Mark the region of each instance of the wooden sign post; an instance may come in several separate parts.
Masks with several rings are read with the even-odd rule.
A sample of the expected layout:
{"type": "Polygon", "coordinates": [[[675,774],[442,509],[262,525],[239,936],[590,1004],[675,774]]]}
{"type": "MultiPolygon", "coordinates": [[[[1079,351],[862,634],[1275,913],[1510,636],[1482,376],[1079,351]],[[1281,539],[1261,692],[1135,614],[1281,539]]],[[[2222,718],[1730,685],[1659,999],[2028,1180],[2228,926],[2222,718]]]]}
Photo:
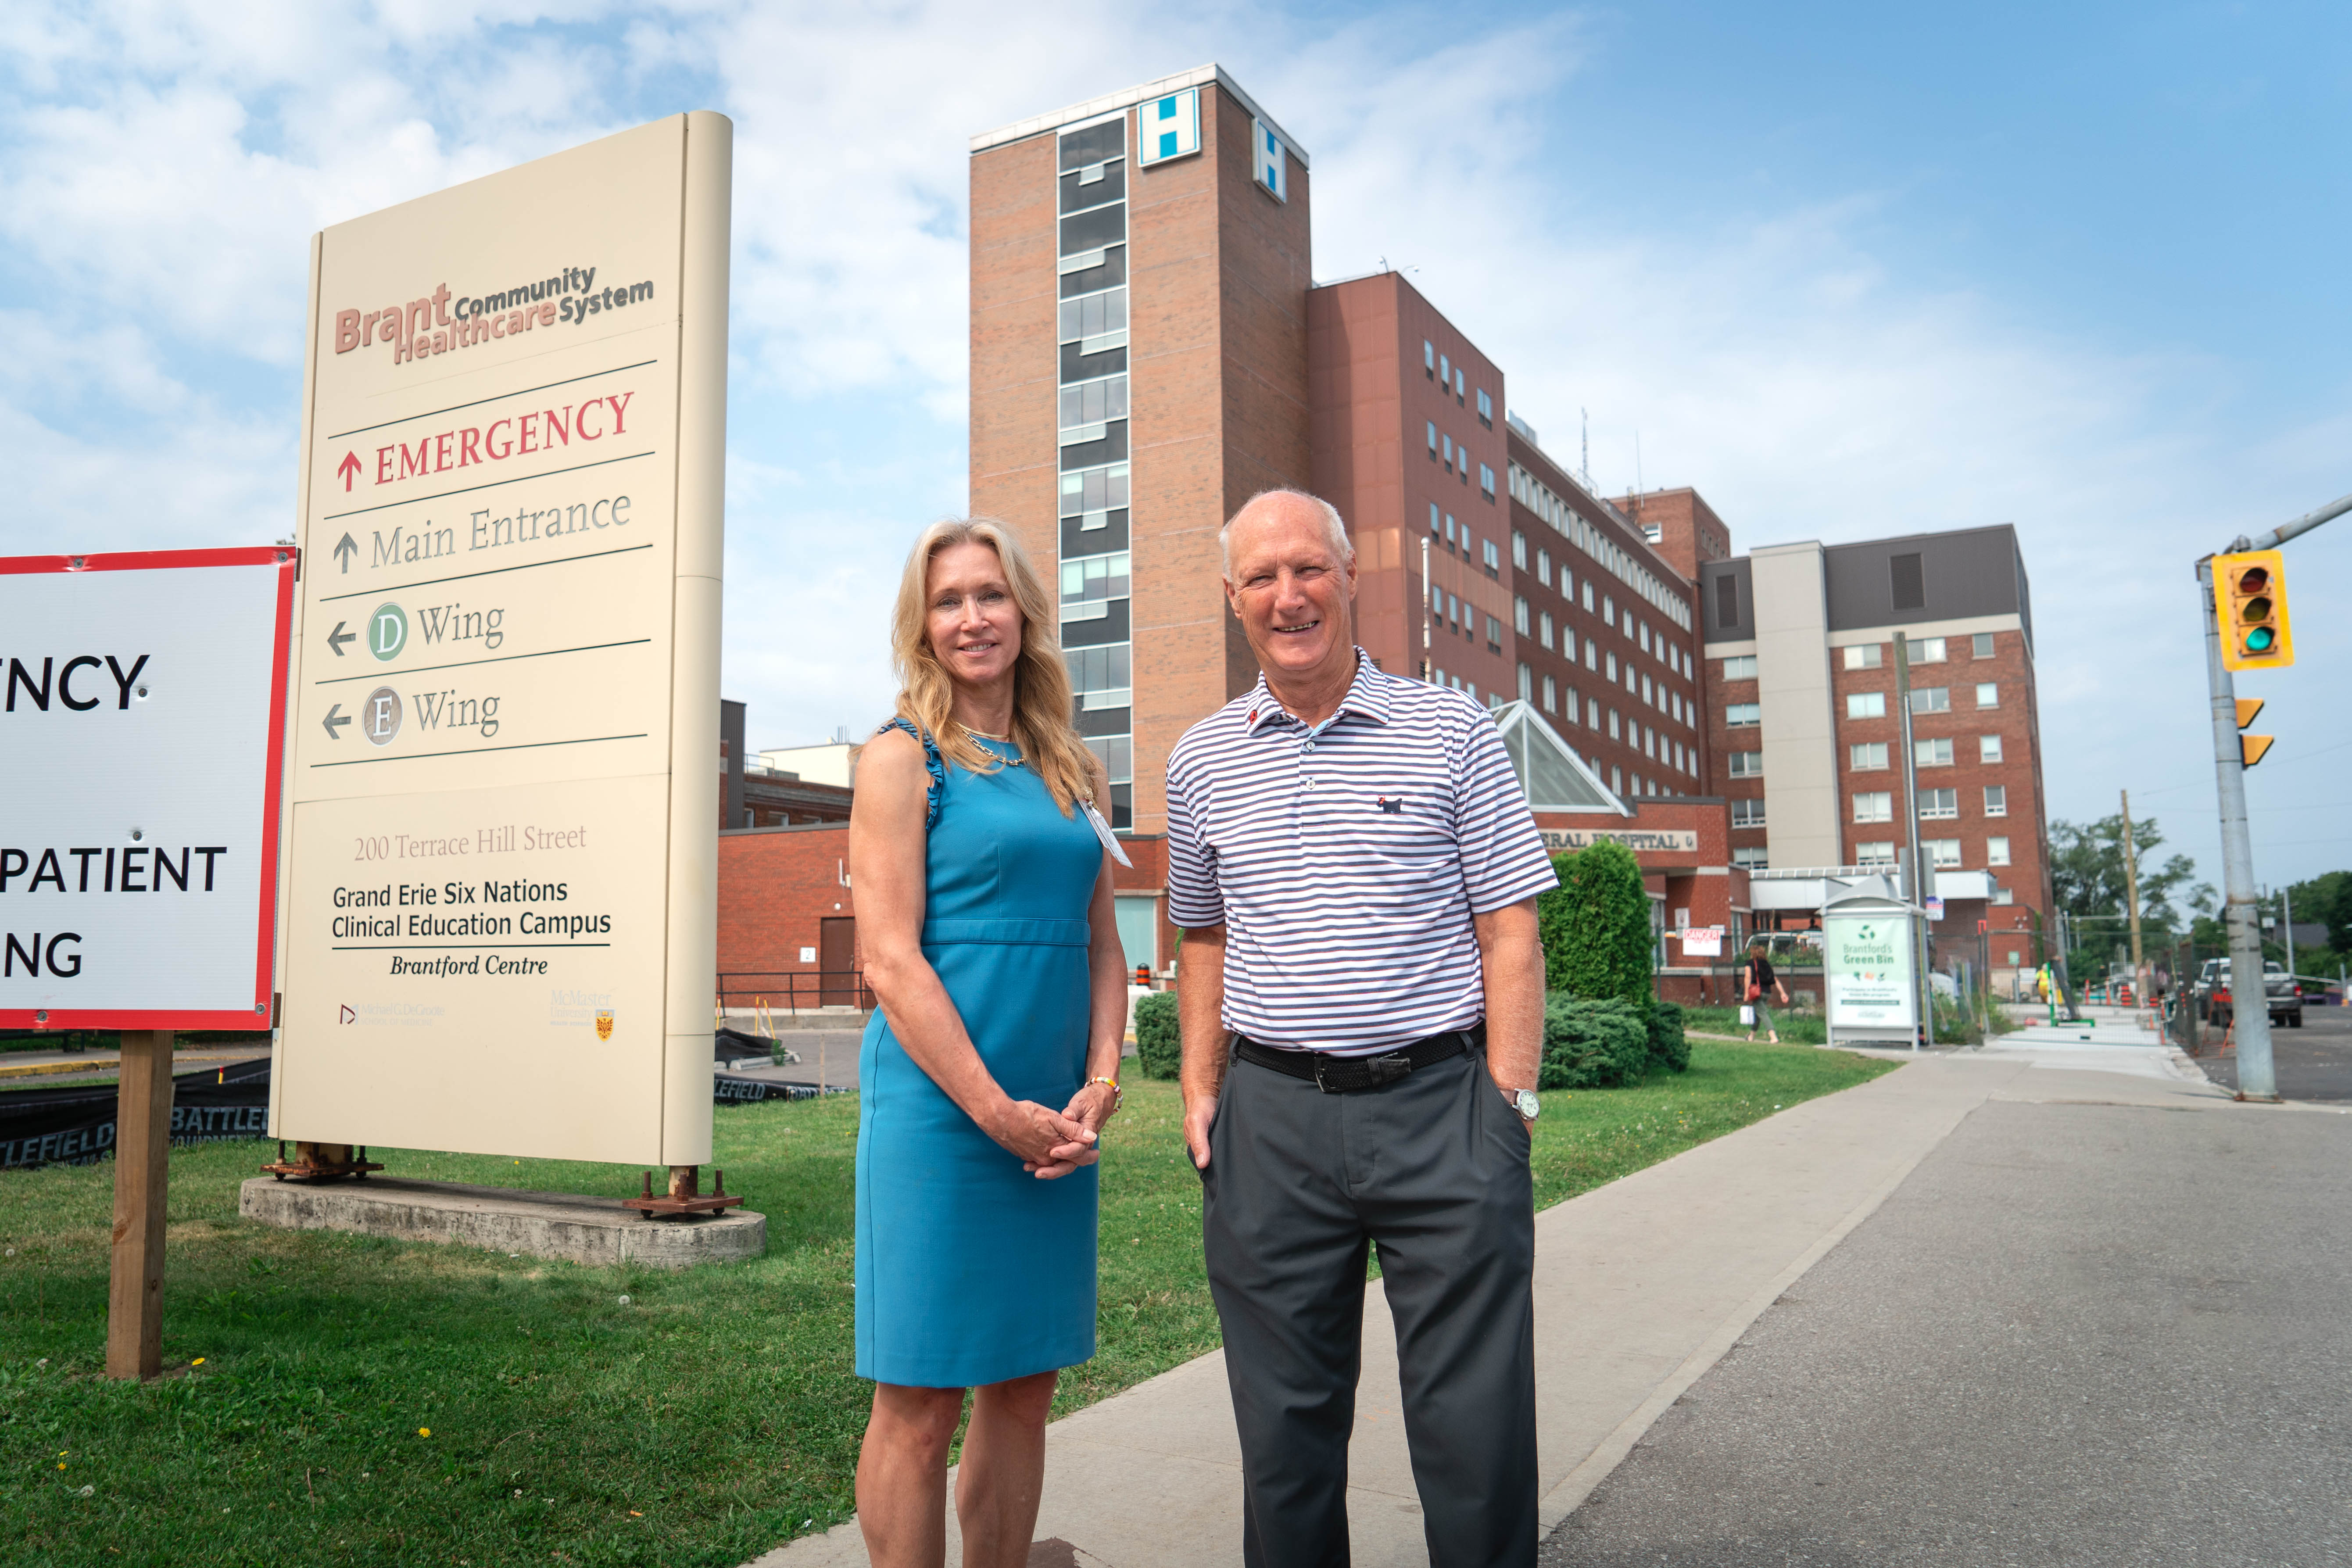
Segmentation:
{"type": "Polygon", "coordinates": [[[0,558],[0,623],[11,631],[10,700],[0,712],[0,742],[12,757],[37,761],[0,777],[10,846],[0,847],[0,1027],[122,1030],[114,1151],[117,1158],[106,1373],[148,1379],[161,1372],[161,1313],[174,1029],[256,1030],[271,1026],[281,766],[297,557],[290,548],[258,548],[0,558]],[[166,759],[165,768],[126,765],[125,758],[166,759]]]}
{"type": "Polygon", "coordinates": [[[167,1213],[167,1180],[173,1085],[171,1068],[174,1037],[171,1031],[126,1031],[122,1036],[118,1104],[111,1268],[105,1371],[109,1377],[151,1380],[161,1372],[161,1306],[167,1213]]]}

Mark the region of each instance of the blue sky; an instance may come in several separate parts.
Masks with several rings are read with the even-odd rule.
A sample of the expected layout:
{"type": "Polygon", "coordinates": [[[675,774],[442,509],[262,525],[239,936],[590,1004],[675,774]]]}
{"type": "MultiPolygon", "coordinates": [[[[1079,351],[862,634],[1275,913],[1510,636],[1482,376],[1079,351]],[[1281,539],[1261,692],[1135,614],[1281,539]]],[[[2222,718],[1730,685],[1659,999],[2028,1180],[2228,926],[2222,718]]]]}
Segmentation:
{"type": "MultiPolygon", "coordinates": [[[[2109,813],[2121,787],[2218,881],[2193,557],[2352,489],[2352,393],[2344,372],[2347,23],[2321,6],[1982,7],[1908,17],[1877,7],[1087,6],[501,4],[19,5],[0,20],[0,447],[13,480],[0,550],[108,549],[273,540],[291,529],[306,240],[320,226],[684,107],[729,112],[738,132],[725,688],[749,703],[754,745],[798,744],[877,719],[889,699],[882,624],[898,556],[917,528],[964,501],[966,136],[997,124],[1213,58],[1224,64],[1314,155],[1318,276],[1395,264],[1505,366],[1512,405],[1564,451],[1589,408],[1597,482],[1653,485],[1695,483],[1731,524],[1737,546],[2014,521],[2033,578],[2052,816],[2109,813]]],[[[2259,870],[2273,883],[2352,863],[2342,696],[2352,643],[2337,608],[2352,552],[2352,519],[2293,547],[2299,668],[2252,683],[2280,744],[2251,781],[2259,870]]]]}

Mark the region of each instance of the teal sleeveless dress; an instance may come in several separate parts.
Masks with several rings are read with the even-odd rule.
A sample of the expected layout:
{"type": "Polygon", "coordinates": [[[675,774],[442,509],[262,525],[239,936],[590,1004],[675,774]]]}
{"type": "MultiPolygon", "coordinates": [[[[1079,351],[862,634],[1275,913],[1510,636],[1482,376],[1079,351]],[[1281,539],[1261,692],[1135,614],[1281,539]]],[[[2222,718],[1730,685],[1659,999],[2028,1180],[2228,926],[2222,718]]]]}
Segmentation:
{"type": "MultiPolygon", "coordinates": [[[[1076,1364],[1094,1355],[1097,1299],[1097,1167],[1042,1182],[978,1127],[908,1055],[877,1009],[862,1040],[856,1188],[856,1374],[882,1383],[927,1387],[973,1387],[1076,1364]]],[[[1088,904],[1103,863],[1103,847],[1081,809],[1066,818],[1013,746],[980,742],[1008,764],[983,775],[946,764],[925,738],[931,776],[922,952],[941,980],[983,1062],[1007,1095],[1060,1110],[1084,1082],[1089,1020],[1088,904]]]]}

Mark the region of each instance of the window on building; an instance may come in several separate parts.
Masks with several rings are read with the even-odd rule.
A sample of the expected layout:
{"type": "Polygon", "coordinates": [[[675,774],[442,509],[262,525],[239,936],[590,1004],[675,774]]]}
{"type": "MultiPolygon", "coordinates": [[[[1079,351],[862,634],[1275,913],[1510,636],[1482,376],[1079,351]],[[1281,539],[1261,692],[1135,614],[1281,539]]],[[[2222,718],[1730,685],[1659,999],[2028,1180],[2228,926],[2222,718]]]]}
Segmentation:
{"type": "Polygon", "coordinates": [[[1612,652],[1605,655],[1606,677],[1612,684],[1615,683],[1618,674],[1618,661],[1615,654],[1612,652]]]}
{"type": "Polygon", "coordinates": [[[1444,465],[1450,472],[1454,462],[1454,444],[1449,434],[1441,436],[1442,457],[1444,465]]]}
{"type": "Polygon", "coordinates": [[[1457,404],[1462,403],[1466,392],[1466,377],[1458,365],[1454,372],[1454,384],[1457,404]]]}
{"type": "Polygon", "coordinates": [[[1730,826],[1735,828],[1760,828],[1766,825],[1766,803],[1762,798],[1751,799],[1737,799],[1730,802],[1730,826]]]}
{"type": "Polygon", "coordinates": [[[1915,739],[1915,765],[1923,767],[1953,765],[1954,760],[1953,742],[1950,738],[1915,739]]]}
{"type": "Polygon", "coordinates": [[[1426,425],[1428,452],[1432,459],[1436,459],[1439,449],[1439,434],[1433,421],[1428,421],[1426,425]]]}
{"type": "Polygon", "coordinates": [[[1102,345],[1100,349],[1087,350],[1082,346],[1087,342],[1123,335],[1128,328],[1128,290],[1123,287],[1090,295],[1061,300],[1058,309],[1058,336],[1060,342],[1081,342],[1083,352],[1097,352],[1123,345],[1124,340],[1102,345]]]}
{"type": "Polygon", "coordinates": [[[1515,630],[1521,636],[1527,635],[1530,628],[1530,614],[1528,603],[1524,596],[1517,596],[1514,603],[1515,630]]]}
{"type": "Polygon", "coordinates": [[[1731,864],[1736,868],[1753,872],[1768,868],[1769,863],[1767,847],[1733,847],[1731,854],[1731,864]]]}
{"type": "Polygon", "coordinates": [[[1490,540],[1484,542],[1482,549],[1484,563],[1487,576],[1498,578],[1501,559],[1497,544],[1490,540]]]}
{"type": "Polygon", "coordinates": [[[1541,646],[1548,649],[1553,648],[1555,633],[1553,616],[1548,612],[1543,612],[1538,618],[1538,636],[1541,646]]]}
{"type": "Polygon", "coordinates": [[[1763,753],[1759,752],[1738,752],[1728,753],[1728,775],[1733,778],[1751,778],[1763,776],[1763,753]]]}
{"type": "Polygon", "coordinates": [[[1576,595],[1576,585],[1573,574],[1569,565],[1563,560],[1559,568],[1559,590],[1562,596],[1573,604],[1576,595]]]}
{"type": "Polygon", "coordinates": [[[1958,791],[1955,787],[1936,789],[1923,789],[1917,792],[1918,816],[1922,820],[1947,820],[1958,818],[1958,791]]]}
{"type": "Polygon", "coordinates": [[[1485,498],[1491,501],[1495,499],[1496,491],[1493,470],[1490,466],[1482,462],[1479,466],[1480,483],[1485,498]]]}
{"type": "Polygon", "coordinates": [[[1999,735],[1981,735],[1979,739],[1979,762],[1987,763],[1996,763],[2003,761],[2003,749],[2002,737],[1999,735]]]}
{"type": "Polygon", "coordinates": [[[1602,727],[1602,711],[1601,704],[1595,700],[1587,699],[1585,702],[1586,721],[1589,728],[1598,731],[1602,727]]]}
{"type": "Polygon", "coordinates": [[[1853,820],[1858,823],[1892,822],[1892,792],[1880,791],[1876,792],[1858,792],[1853,795],[1853,820]]]}
{"type": "Polygon", "coordinates": [[[1125,552],[1064,561],[1061,566],[1061,619],[1065,622],[1104,618],[1109,615],[1109,601],[1129,597],[1129,555],[1125,552]]]}
{"type": "Polygon", "coordinates": [[[1856,692],[1847,694],[1846,710],[1849,720],[1884,718],[1886,710],[1885,694],[1882,692],[1856,692]]]}
{"type": "Polygon", "coordinates": [[[1525,570],[1528,564],[1528,551],[1524,533],[1515,528],[1511,534],[1511,546],[1512,563],[1515,570],[1525,570]]]}
{"type": "Polygon", "coordinates": [[[1438,504],[1433,502],[1430,504],[1429,520],[1429,529],[1433,536],[1439,535],[1441,529],[1441,512],[1438,504]]]}
{"type": "Polygon", "coordinates": [[[2011,863],[2009,837],[2003,836],[1990,836],[1986,841],[1986,858],[1988,867],[2006,867],[2011,863]]]}
{"type": "Polygon", "coordinates": [[[1074,691],[1083,710],[1091,710],[1129,707],[1131,644],[1121,643],[1101,647],[1064,649],[1064,657],[1074,691]]]}
{"type": "Polygon", "coordinates": [[[1621,739],[1621,730],[1620,714],[1612,709],[1607,711],[1607,732],[1612,740],[1621,739]]]}
{"type": "Polygon", "coordinates": [[[1424,340],[1424,367],[1426,378],[1433,378],[1435,373],[1436,354],[1432,342],[1428,340],[1424,340]]]}
{"type": "Polygon", "coordinates": [[[1605,595],[1602,596],[1601,616],[1604,625],[1613,626],[1615,623],[1615,609],[1612,596],[1605,595]]]}
{"type": "Polygon", "coordinates": [[[1557,701],[1557,684],[1554,677],[1548,674],[1543,678],[1542,691],[1542,706],[1548,711],[1557,713],[1559,710],[1557,701]]]}
{"type": "Polygon", "coordinates": [[[1648,725],[1642,726],[1643,744],[1645,754],[1654,759],[1658,756],[1655,731],[1648,725]]]}
{"type": "Polygon", "coordinates": [[[1600,656],[1597,642],[1588,637],[1585,640],[1585,662],[1588,668],[1597,671],[1600,668],[1600,656]]]}
{"type": "Polygon", "coordinates": [[[1977,683],[1976,689],[1976,705],[1979,710],[1991,710],[1999,707],[1998,689],[1997,683],[1977,683]]]}
{"type": "MultiPolygon", "coordinates": [[[[1539,548],[1536,556],[1538,581],[1549,587],[1552,583],[1552,562],[1548,551],[1539,548]]],[[[1562,587],[1567,586],[1563,581],[1562,587]]]]}
{"type": "Polygon", "coordinates": [[[1726,627],[1736,626],[1739,621],[1738,604],[1738,584],[1736,576],[1727,572],[1717,578],[1717,618],[1718,626],[1726,627]]]}
{"type": "Polygon", "coordinates": [[[1641,677],[1641,689],[1643,700],[1646,704],[1655,705],[1653,683],[1650,677],[1645,674],[1641,677]]]}
{"type": "Polygon", "coordinates": [[[1613,765],[1611,770],[1612,793],[1618,794],[1622,797],[1624,793],[1624,781],[1622,769],[1613,765]]]}
{"type": "Polygon", "coordinates": [[[1884,865],[1890,866],[1897,863],[1893,841],[1863,841],[1855,843],[1854,864],[1859,867],[1884,865]]]}
{"type": "Polygon", "coordinates": [[[1451,381],[1451,361],[1447,355],[1442,353],[1438,356],[1438,379],[1442,385],[1451,381]]]}
{"type": "Polygon", "coordinates": [[[1500,651],[1503,627],[1499,619],[1490,615],[1486,617],[1486,641],[1491,650],[1500,651]]]}
{"type": "Polygon", "coordinates": [[[1727,657],[1722,662],[1722,676],[1726,680],[1744,679],[1753,679],[1758,678],[1758,663],[1757,655],[1727,657]]]}
{"type": "Polygon", "coordinates": [[[1518,696],[1521,700],[1531,701],[1533,698],[1533,671],[1528,664],[1521,662],[1517,666],[1518,696]]]}
{"type": "Polygon", "coordinates": [[[1882,668],[1882,644],[1847,646],[1843,650],[1843,667],[1848,669],[1865,669],[1882,668]]]}
{"type": "Polygon", "coordinates": [[[1584,610],[1589,613],[1594,611],[1595,602],[1594,588],[1589,577],[1583,583],[1581,592],[1581,600],[1584,610]]]}
{"type": "Polygon", "coordinates": [[[1946,662],[1948,656],[1948,643],[1946,638],[1938,637],[1907,640],[1907,653],[1912,664],[1925,664],[1946,662]]]}
{"type": "Polygon", "coordinates": [[[1984,814],[1989,816],[2006,816],[2006,785],[1988,785],[1984,787],[1985,798],[1984,814]]]}
{"type": "MultiPolygon", "coordinates": [[[[1457,531],[1454,521],[1449,512],[1444,515],[1444,538],[1450,548],[1457,543],[1457,531]]],[[[1461,531],[1459,542],[1461,548],[1466,554],[1469,546],[1466,530],[1461,531]]]]}
{"type": "Polygon", "coordinates": [[[1925,608],[1924,577],[1922,555],[1913,552],[1890,557],[1890,581],[1893,608],[1898,610],[1925,608]]]}
{"type": "Polygon", "coordinates": [[[1493,421],[1493,404],[1490,395],[1482,387],[1476,394],[1476,402],[1478,416],[1482,423],[1491,428],[1493,421]]]}
{"type": "Polygon", "coordinates": [[[1939,839],[1922,840],[1922,850],[1932,868],[1958,868],[1961,865],[1961,842],[1957,839],[1939,839]]]}
{"type": "Polygon", "coordinates": [[[1649,629],[1645,622],[1635,621],[1634,635],[1637,645],[1643,653],[1651,652],[1652,646],[1649,635],[1649,629]]]}
{"type": "Polygon", "coordinates": [[[1994,635],[1990,633],[1979,633],[1972,636],[1972,657],[1976,658],[1988,658],[1994,656],[1994,635]]]}
{"type": "Polygon", "coordinates": [[[1850,747],[1850,767],[1855,771],[1870,771],[1884,770],[1889,767],[1889,751],[1888,742],[1853,742],[1850,747]]]}
{"type": "Polygon", "coordinates": [[[1949,689],[1942,687],[1913,688],[1911,694],[1911,708],[1915,714],[1950,711],[1949,689]]]}
{"type": "Polygon", "coordinates": [[[2011,889],[1996,886],[1989,901],[1991,905],[2005,906],[2014,904],[2014,895],[2011,889]]]}
{"type": "Polygon", "coordinates": [[[1725,713],[1726,724],[1729,727],[1760,725],[1760,703],[1734,703],[1726,705],[1725,713]]]}

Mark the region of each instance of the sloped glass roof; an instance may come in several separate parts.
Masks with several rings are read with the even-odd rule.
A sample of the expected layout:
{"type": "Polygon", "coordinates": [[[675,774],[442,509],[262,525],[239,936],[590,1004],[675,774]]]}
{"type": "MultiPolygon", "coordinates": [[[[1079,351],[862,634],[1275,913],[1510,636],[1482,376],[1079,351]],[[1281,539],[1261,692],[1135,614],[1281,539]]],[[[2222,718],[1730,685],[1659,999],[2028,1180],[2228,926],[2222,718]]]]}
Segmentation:
{"type": "Polygon", "coordinates": [[[1493,718],[1532,811],[1579,812],[1630,816],[1634,814],[1603,784],[1600,777],[1528,702],[1516,700],[1495,710],[1493,718]]]}

